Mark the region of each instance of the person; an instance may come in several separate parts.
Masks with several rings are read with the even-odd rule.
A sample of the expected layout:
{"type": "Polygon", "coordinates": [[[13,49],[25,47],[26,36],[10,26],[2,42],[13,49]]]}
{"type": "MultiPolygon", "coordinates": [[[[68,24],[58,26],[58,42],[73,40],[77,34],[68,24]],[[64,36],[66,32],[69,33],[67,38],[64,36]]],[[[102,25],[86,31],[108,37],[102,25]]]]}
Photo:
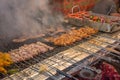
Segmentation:
{"type": "Polygon", "coordinates": [[[119,4],[119,0],[98,0],[92,10],[92,12],[101,14],[115,16],[119,16],[120,18],[120,15],[117,11],[117,7],[119,4]]]}

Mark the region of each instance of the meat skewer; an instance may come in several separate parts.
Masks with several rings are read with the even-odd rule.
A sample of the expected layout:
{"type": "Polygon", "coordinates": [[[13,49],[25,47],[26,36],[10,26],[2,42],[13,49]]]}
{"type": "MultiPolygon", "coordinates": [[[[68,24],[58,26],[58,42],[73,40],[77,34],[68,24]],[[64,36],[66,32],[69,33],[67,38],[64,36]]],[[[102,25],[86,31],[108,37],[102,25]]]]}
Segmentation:
{"type": "Polygon", "coordinates": [[[9,52],[11,56],[11,57],[13,60],[13,62],[17,62],[26,60],[32,58],[40,53],[44,53],[48,51],[48,50],[52,50],[53,48],[54,47],[47,46],[47,45],[40,42],[35,42],[37,43],[28,44],[30,45],[25,45],[21,47],[18,49],[12,50],[9,52]]]}
{"type": "Polygon", "coordinates": [[[48,38],[47,40],[54,43],[55,45],[64,46],[69,45],[84,38],[86,38],[93,34],[97,33],[97,29],[96,31],[95,29],[88,27],[84,28],[81,28],[77,30],[76,29],[72,30],[67,33],[61,35],[61,36],[54,38],[48,38]]]}
{"type": "Polygon", "coordinates": [[[38,34],[40,35],[31,36],[27,36],[29,37],[25,36],[21,37],[17,39],[13,39],[13,42],[20,43],[18,42],[23,42],[27,40],[32,39],[39,38],[45,36],[45,34],[38,34]]]}

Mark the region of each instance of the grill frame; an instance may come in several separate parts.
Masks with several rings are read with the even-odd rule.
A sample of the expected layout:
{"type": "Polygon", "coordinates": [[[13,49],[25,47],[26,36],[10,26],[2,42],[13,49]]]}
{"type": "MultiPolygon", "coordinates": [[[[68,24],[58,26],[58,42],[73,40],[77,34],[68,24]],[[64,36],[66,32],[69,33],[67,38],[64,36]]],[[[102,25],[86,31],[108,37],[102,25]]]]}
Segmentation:
{"type": "MultiPolygon", "coordinates": [[[[94,55],[91,55],[85,58],[84,59],[70,66],[71,66],[63,70],[63,72],[67,73],[67,74],[74,74],[76,72],[76,69],[77,71],[83,69],[84,67],[80,65],[84,65],[84,63],[87,63],[86,68],[87,66],[90,66],[92,67],[100,62],[106,62],[112,65],[115,67],[117,66],[117,71],[119,71],[120,74],[120,66],[118,66],[117,65],[115,66],[115,63],[117,64],[118,61],[119,61],[118,65],[120,63],[120,54],[117,54],[117,53],[112,53],[112,52],[105,50],[102,49],[95,53],[98,55],[102,54],[102,56],[99,57],[99,58],[98,57],[96,57],[94,55]],[[105,58],[107,58],[108,56],[114,57],[116,60],[113,59],[113,60],[111,60],[112,61],[112,63],[110,62],[111,61],[103,58],[100,58],[100,57],[102,57],[102,56],[104,57],[104,56],[107,56],[105,58]],[[92,60],[92,57],[94,60],[92,60]],[[116,60],[118,60],[117,62],[116,60]],[[115,63],[113,61],[115,61],[115,63]],[[114,63],[114,65],[112,63],[114,63]],[[90,58],[90,61],[89,61],[90,58]],[[107,52],[109,52],[107,53],[107,52]],[[91,62],[89,63],[89,62],[91,62]],[[105,54],[104,53],[105,53],[105,54]],[[104,54],[104,55],[103,55],[104,54]],[[117,58],[117,59],[116,58],[117,58]],[[119,59],[119,60],[118,59],[119,59]],[[91,61],[92,60],[92,61],[91,61]],[[89,61],[89,62],[88,62],[89,61]]],[[[55,75],[52,76],[56,76],[57,78],[61,80],[67,80],[67,78],[64,77],[63,76],[61,77],[60,75],[62,74],[56,73],[55,75]]],[[[120,46],[120,42],[119,41],[114,42],[112,45],[114,46],[109,45],[107,47],[116,47],[117,45],[116,44],[119,43],[120,46]]],[[[52,77],[50,77],[47,80],[52,80],[52,77]]],[[[96,71],[97,72],[97,71],[96,71]]]]}
{"type": "MultiPolygon", "coordinates": [[[[43,56],[39,58],[44,58],[41,60],[39,61],[39,60],[35,60],[37,63],[43,61],[45,59],[49,58],[50,57],[60,52],[68,49],[73,47],[81,43],[87,42],[89,40],[95,37],[97,37],[98,35],[106,37],[105,35],[101,34],[101,32],[88,38],[84,39],[75,43],[73,45],[67,46],[66,47],[60,47],[61,48],[61,50],[57,52],[57,50],[56,49],[59,49],[59,47],[56,47],[53,51],[47,52],[41,55],[41,54],[39,56],[36,57],[43,56]],[[55,51],[55,53],[53,54],[53,51],[55,51]],[[51,56],[47,54],[51,54],[51,56]],[[47,55],[47,56],[46,56],[47,55]]],[[[45,42],[43,42],[44,43],[48,44],[50,47],[51,43],[49,44],[45,42]]],[[[11,77],[7,74],[7,76],[6,77],[11,77]]],[[[15,66],[19,66],[19,65],[15,64],[15,66]]],[[[111,44],[107,42],[104,43],[111,44]]],[[[49,75],[52,76],[52,78],[55,76],[49,75]]],[[[109,38],[112,39],[112,38],[109,37],[107,36],[109,38]]],[[[35,70],[33,66],[33,70],[35,70]]],[[[19,70],[22,71],[23,69],[19,70]]],[[[113,39],[113,40],[116,40],[116,39],[113,39]]],[[[85,59],[83,61],[85,61],[85,59]]],[[[41,41],[42,42],[42,41],[41,41]]],[[[53,45],[54,46],[54,45],[53,45]]],[[[102,47],[101,47],[102,48],[102,47]]],[[[33,59],[34,60],[34,59],[33,59]]],[[[28,61],[27,61],[28,62],[28,61]]],[[[19,63],[18,63],[19,64],[19,63]]],[[[28,64],[28,63],[27,63],[28,64]]],[[[36,64],[36,63],[35,64],[36,64]]],[[[33,64],[32,64],[33,65],[33,64]]],[[[31,66],[31,65],[30,65],[31,66]]],[[[28,66],[29,67],[29,66],[28,66]]],[[[26,67],[27,68],[27,67],[26,67]]],[[[24,69],[25,69],[25,68],[24,69]]]]}

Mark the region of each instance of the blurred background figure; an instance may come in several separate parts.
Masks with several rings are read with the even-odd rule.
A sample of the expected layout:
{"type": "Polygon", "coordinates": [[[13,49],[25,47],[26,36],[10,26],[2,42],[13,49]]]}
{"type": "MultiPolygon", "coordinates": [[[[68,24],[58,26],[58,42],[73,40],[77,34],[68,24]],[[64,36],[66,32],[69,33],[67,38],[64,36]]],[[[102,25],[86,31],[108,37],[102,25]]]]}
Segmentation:
{"type": "Polygon", "coordinates": [[[104,14],[105,15],[118,16],[120,17],[120,14],[118,13],[119,9],[119,6],[120,0],[99,0],[95,3],[97,4],[93,7],[92,11],[95,13],[104,14]]]}

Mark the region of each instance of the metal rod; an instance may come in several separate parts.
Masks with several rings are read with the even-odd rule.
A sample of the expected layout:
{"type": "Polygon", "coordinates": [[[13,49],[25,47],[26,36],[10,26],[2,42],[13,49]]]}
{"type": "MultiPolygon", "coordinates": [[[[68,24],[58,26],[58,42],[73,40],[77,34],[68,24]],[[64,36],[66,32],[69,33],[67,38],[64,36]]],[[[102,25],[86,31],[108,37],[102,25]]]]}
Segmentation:
{"type": "MultiPolygon", "coordinates": [[[[120,57],[114,54],[112,54],[110,49],[109,48],[105,48],[99,45],[98,45],[90,43],[91,44],[92,44],[92,45],[105,50],[109,52],[109,54],[114,55],[114,56],[119,58],[120,60],[120,57]]],[[[117,51],[113,51],[113,52],[117,52],[118,53],[117,51]]],[[[115,47],[114,44],[113,47],[115,47]]],[[[120,52],[119,53],[120,55],[120,52]]]]}
{"type": "MultiPolygon", "coordinates": [[[[21,63],[23,66],[27,64],[32,66],[31,67],[29,67],[31,70],[33,70],[39,73],[39,69],[36,68],[36,67],[34,67],[32,64],[28,63],[29,62],[23,61],[25,64],[23,64],[22,62],[21,63]]],[[[47,74],[51,76],[51,75],[54,75],[50,73],[49,71],[48,72],[49,74],[47,74]],[[51,74],[51,75],[50,74],[51,74]]],[[[20,69],[20,67],[18,67],[17,65],[16,66],[20,69]]],[[[23,79],[21,78],[22,76],[19,76],[20,78],[23,79]]],[[[32,78],[30,78],[31,80],[32,78]]],[[[21,56],[20,56],[21,57],[21,56]]],[[[34,59],[34,58],[33,59],[34,59]]],[[[18,76],[18,75],[17,75],[18,76]]],[[[57,79],[56,80],[57,80],[57,79]]]]}
{"type": "Polygon", "coordinates": [[[59,70],[56,70],[59,74],[64,75],[64,76],[73,80],[80,80],[71,75],[59,70]]]}
{"type": "MultiPolygon", "coordinates": [[[[95,53],[90,51],[89,52],[89,53],[93,53],[95,54],[90,54],[98,58],[105,60],[109,62],[113,61],[118,63],[120,61],[114,60],[113,59],[108,57],[104,57],[104,55],[109,54],[111,53],[107,51],[104,52],[107,53],[103,55],[99,55],[95,53]]],[[[83,49],[82,50],[86,52],[87,51],[87,52],[89,51],[85,49],[81,47],[79,47],[83,49]]]]}
{"type": "MultiPolygon", "coordinates": [[[[105,58],[103,57],[102,58],[100,56],[94,53],[94,52],[88,51],[88,50],[84,49],[82,47],[80,47],[81,49],[79,49],[80,51],[87,53],[87,54],[92,54],[94,56],[98,58],[106,60],[106,57],[105,58]],[[94,53],[94,54],[93,53],[94,53]]],[[[78,61],[74,60],[74,58],[70,58],[68,57],[70,60],[68,60],[64,58],[57,57],[55,56],[58,60],[63,60],[66,61],[66,62],[71,63],[73,64],[76,63],[78,61]]],[[[28,62],[25,61],[23,61],[24,63],[19,63],[22,64],[23,66],[27,64],[27,65],[30,65],[31,66],[30,69],[31,69],[37,72],[39,72],[39,69],[33,66],[34,65],[28,62]],[[24,63],[26,63],[24,64],[24,63]]],[[[119,41],[118,39],[114,39],[108,36],[102,35],[102,34],[100,35],[101,37],[105,37],[105,38],[111,39],[111,40],[116,40],[119,41]]],[[[51,66],[50,64],[47,63],[43,63],[41,62],[41,64],[46,64],[46,65],[49,65],[49,67],[50,67],[56,70],[60,70],[55,67],[51,66]]],[[[45,54],[45,56],[43,56],[42,55],[36,58],[47,58],[48,54],[45,54]],[[46,56],[46,57],[45,56],[46,56]]],[[[94,35],[85,39],[90,40],[91,38],[93,38],[99,35],[94,35]]],[[[47,71],[48,73],[47,73],[48,75],[53,76],[54,74],[51,73],[51,72],[49,72],[48,70],[47,71]]],[[[92,68],[84,64],[84,67],[89,68],[89,69],[93,69],[92,68]]],[[[46,59],[51,61],[55,63],[57,63],[56,61],[50,59],[46,59]]],[[[18,69],[21,69],[21,67],[19,67],[19,65],[15,64],[15,65],[18,69]]],[[[36,61],[38,63],[41,61],[37,60],[37,59],[33,58],[34,61],[36,61]]],[[[16,73],[15,75],[16,75],[21,78],[20,79],[22,79],[22,76],[17,75],[16,73]]],[[[74,49],[68,46],[65,46],[69,48],[74,50],[74,49]]],[[[96,46],[100,48],[104,48],[100,46],[96,46]]],[[[76,66],[80,66],[80,64],[76,64],[76,66]]],[[[102,40],[96,39],[100,41],[103,42],[102,40]]],[[[82,44],[84,41],[81,41],[81,43],[80,44],[82,44]]],[[[104,42],[104,43],[111,44],[107,42],[104,42]]],[[[54,80],[56,79],[57,80],[55,77],[53,77],[54,80]]],[[[90,61],[87,60],[89,64],[90,61]]],[[[64,65],[60,64],[65,67],[64,65]]],[[[107,55],[109,52],[107,52],[107,55]]],[[[58,63],[58,65],[61,65],[58,63]]],[[[66,58],[67,56],[65,56],[66,58]]],[[[83,65],[81,67],[83,67],[83,65]]],[[[19,56],[22,57],[22,56],[19,56]]],[[[107,59],[109,60],[108,58],[107,59]]],[[[112,54],[113,55],[113,54],[112,54]]],[[[82,63],[81,63],[82,64],[82,63]]],[[[27,74],[27,73],[26,73],[27,74]]],[[[28,74],[29,75],[29,74],[28,74]]],[[[9,76],[8,76],[9,77],[9,76]]],[[[31,79],[32,79],[32,78],[31,79]]]]}
{"type": "MultiPolygon", "coordinates": [[[[79,79],[77,79],[71,75],[66,73],[65,73],[57,68],[50,65],[51,64],[43,63],[49,65],[49,67],[50,67],[56,71],[60,73],[60,74],[72,79],[77,80],[79,79]]],[[[48,59],[51,61],[52,61],[54,60],[48,59]]],[[[44,57],[43,55],[42,57],[44,57]]],[[[57,80],[57,78],[55,79],[57,80]]],[[[54,61],[54,62],[55,62],[56,61],[54,61]]]]}

